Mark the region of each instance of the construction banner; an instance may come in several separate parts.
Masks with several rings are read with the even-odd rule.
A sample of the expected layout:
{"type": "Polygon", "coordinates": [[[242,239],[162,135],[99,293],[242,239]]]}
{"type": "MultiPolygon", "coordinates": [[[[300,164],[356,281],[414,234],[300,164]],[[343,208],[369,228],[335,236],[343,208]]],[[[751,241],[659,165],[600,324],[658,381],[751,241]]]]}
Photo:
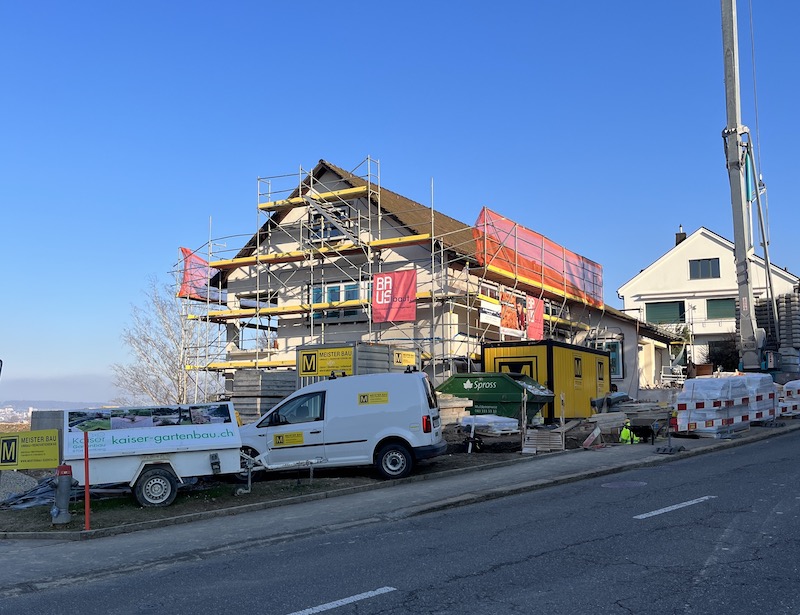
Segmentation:
{"type": "Polygon", "coordinates": [[[373,274],[372,295],[372,319],[373,323],[392,322],[412,322],[416,320],[416,283],[417,275],[415,269],[386,273],[373,274]]]}
{"type": "Polygon", "coordinates": [[[544,339],[544,301],[540,299],[528,295],[526,303],[527,305],[527,340],[540,340],[544,339]]]}

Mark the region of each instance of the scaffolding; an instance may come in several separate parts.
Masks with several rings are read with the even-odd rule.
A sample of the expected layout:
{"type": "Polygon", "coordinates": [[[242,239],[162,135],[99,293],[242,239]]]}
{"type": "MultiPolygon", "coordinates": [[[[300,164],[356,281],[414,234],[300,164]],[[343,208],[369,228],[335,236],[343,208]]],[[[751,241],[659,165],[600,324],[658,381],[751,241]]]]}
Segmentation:
{"type": "Polygon", "coordinates": [[[297,173],[257,178],[257,230],[236,254],[211,238],[205,247],[192,253],[196,258],[204,249],[207,257],[188,270],[184,257],[184,281],[189,270],[198,280],[192,292],[178,292],[187,301],[187,319],[207,328],[205,347],[194,348],[188,353],[189,369],[224,371],[246,368],[275,369],[294,368],[298,347],[354,341],[392,345],[412,350],[428,362],[460,357],[477,360],[483,342],[536,338],[574,342],[576,334],[598,326],[588,315],[602,309],[602,268],[525,228],[485,209],[473,227],[434,210],[431,184],[431,205],[427,207],[381,187],[379,162],[368,157],[349,172],[322,160],[312,169],[299,168],[297,173]],[[415,270],[417,318],[414,322],[374,322],[371,303],[372,281],[378,273],[415,270]]]}

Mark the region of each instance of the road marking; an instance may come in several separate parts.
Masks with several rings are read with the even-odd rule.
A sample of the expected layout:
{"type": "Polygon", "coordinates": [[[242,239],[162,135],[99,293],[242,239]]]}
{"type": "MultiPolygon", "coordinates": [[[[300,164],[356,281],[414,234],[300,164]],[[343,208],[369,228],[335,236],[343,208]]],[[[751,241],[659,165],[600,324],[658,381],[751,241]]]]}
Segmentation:
{"type": "Polygon", "coordinates": [[[338,600],[314,607],[292,613],[288,615],[311,615],[326,611],[359,601],[397,590],[392,587],[383,587],[378,589],[338,600]]]}
{"type": "Polygon", "coordinates": [[[671,506],[632,517],[640,520],[655,516],[706,501],[718,497],[716,496],[706,496],[692,500],[677,504],[671,506]]]}

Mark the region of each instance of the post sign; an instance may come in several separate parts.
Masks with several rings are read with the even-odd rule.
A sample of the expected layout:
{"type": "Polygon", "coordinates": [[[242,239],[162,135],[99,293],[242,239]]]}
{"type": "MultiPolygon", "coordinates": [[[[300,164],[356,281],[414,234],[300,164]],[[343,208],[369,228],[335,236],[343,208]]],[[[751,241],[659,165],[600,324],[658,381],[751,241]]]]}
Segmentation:
{"type": "Polygon", "coordinates": [[[353,347],[341,347],[337,348],[323,348],[311,350],[299,350],[298,365],[299,376],[303,377],[310,376],[330,376],[332,371],[337,375],[352,375],[354,371],[353,363],[354,351],[353,347]]]}
{"type": "Polygon", "coordinates": [[[393,351],[393,365],[398,366],[416,366],[417,358],[415,352],[411,351],[393,351]]]}
{"type": "Polygon", "coordinates": [[[0,470],[33,469],[43,469],[56,468],[59,464],[58,430],[37,430],[0,434],[0,470]]]}

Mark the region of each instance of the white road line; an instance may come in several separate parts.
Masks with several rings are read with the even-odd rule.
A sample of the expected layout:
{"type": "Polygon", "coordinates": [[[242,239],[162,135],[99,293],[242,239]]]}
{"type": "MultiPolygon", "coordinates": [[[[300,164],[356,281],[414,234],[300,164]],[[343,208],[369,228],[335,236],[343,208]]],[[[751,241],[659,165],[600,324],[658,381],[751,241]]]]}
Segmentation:
{"type": "Polygon", "coordinates": [[[655,516],[706,501],[718,497],[716,496],[706,496],[692,500],[677,504],[671,506],[632,517],[640,520],[655,516]]]}
{"type": "Polygon", "coordinates": [[[314,607],[292,613],[288,615],[311,615],[326,611],[359,601],[397,590],[392,587],[383,587],[378,589],[338,600],[314,607]]]}

